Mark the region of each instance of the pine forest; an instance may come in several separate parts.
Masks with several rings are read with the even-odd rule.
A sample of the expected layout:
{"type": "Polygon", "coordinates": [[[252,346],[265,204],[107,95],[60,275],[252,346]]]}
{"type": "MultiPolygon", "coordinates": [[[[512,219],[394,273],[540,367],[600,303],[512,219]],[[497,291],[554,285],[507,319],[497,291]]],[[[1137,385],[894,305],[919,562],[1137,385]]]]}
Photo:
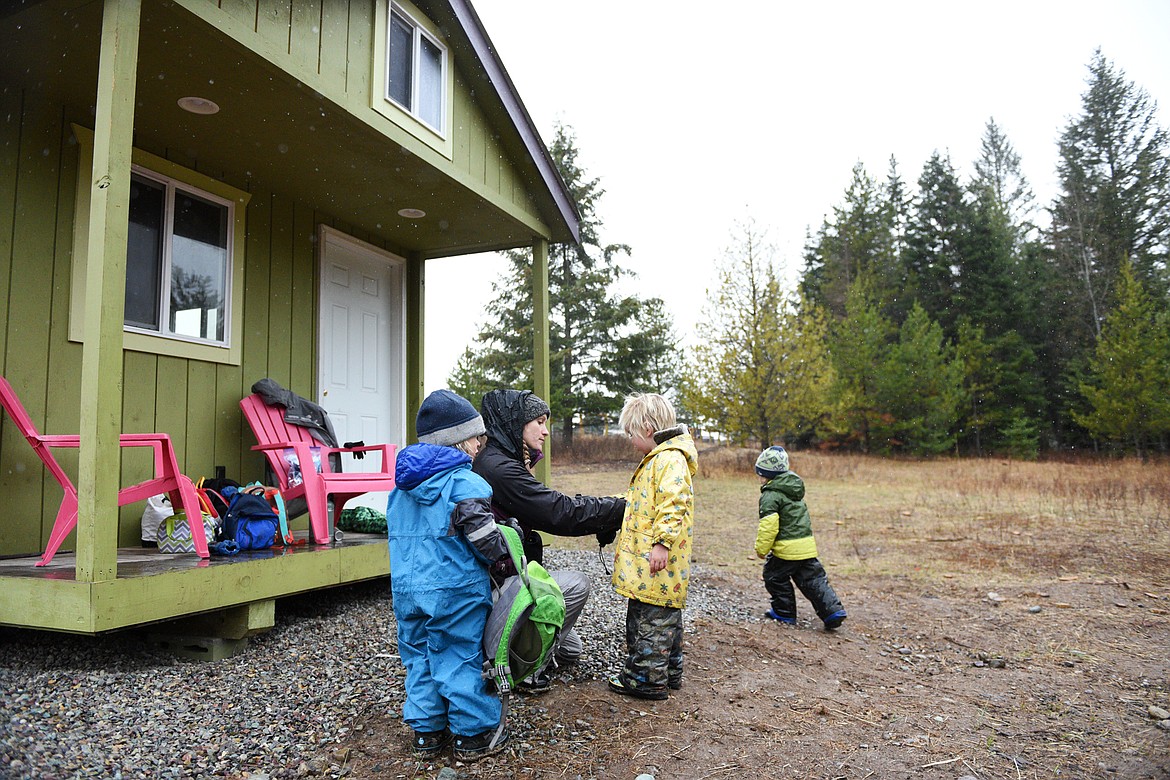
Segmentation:
{"type": "MultiPolygon", "coordinates": [[[[581,214],[581,243],[550,248],[551,399],[557,432],[570,440],[576,428],[611,425],[626,393],[650,391],[668,393],[692,427],[746,445],[770,444],[910,455],[953,453],[1024,458],[1069,451],[1113,452],[1144,457],[1170,449],[1170,147],[1154,101],[1098,50],[1088,65],[1080,110],[1058,134],[1058,192],[1051,203],[1037,203],[1010,140],[992,118],[983,127],[981,149],[968,178],[946,154],[934,153],[911,180],[893,157],[880,175],[857,164],[842,198],[807,235],[796,288],[782,287],[765,231],[751,218],[733,227],[731,246],[715,261],[718,277],[691,343],[684,347],[660,299],[617,294],[630,247],[601,242],[597,203],[605,191],[578,166],[575,136],[558,125],[551,152],[581,214]]],[[[531,253],[509,253],[509,273],[496,284],[487,322],[450,377],[451,386],[473,399],[496,386],[531,387],[531,253]]]]}

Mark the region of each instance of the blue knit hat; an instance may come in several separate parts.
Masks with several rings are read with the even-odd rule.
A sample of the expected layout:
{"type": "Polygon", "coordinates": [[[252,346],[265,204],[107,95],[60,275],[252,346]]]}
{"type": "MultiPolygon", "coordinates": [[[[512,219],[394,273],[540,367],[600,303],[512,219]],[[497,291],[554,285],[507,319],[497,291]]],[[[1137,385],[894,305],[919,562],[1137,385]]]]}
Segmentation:
{"type": "Polygon", "coordinates": [[[420,406],[416,420],[416,429],[419,442],[445,446],[452,446],[486,432],[482,417],[470,402],[452,391],[444,389],[431,392],[420,406]]]}
{"type": "Polygon", "coordinates": [[[789,470],[789,455],[781,446],[773,446],[764,450],[757,459],[755,466],[756,473],[764,478],[772,479],[789,470]]]}

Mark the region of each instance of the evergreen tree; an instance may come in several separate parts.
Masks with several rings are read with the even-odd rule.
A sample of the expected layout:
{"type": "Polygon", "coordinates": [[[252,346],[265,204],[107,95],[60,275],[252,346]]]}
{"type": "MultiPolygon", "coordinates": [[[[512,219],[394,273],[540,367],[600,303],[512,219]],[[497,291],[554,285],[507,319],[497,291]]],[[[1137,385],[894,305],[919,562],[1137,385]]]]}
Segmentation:
{"type": "Polygon", "coordinates": [[[963,384],[965,408],[960,415],[962,433],[960,438],[969,440],[973,452],[977,455],[984,454],[986,431],[994,425],[997,405],[998,367],[993,358],[993,349],[986,339],[983,328],[965,319],[959,324],[959,335],[956,347],[956,355],[963,367],[963,384]]]}
{"type": "MultiPolygon", "coordinates": [[[[486,367],[481,355],[468,346],[458,360],[455,367],[448,378],[448,387],[471,402],[478,408],[480,400],[489,391],[501,386],[486,373],[486,367]]],[[[517,383],[517,386],[531,386],[526,383],[517,383]]]]}
{"type": "Polygon", "coordinates": [[[1035,196],[1021,169],[1021,159],[1008,139],[992,118],[988,120],[981,143],[980,157],[973,163],[976,173],[971,188],[978,198],[982,196],[988,202],[988,208],[1005,227],[1012,237],[1013,250],[1019,251],[1036,230],[1033,220],[1035,209],[1035,196]]]}
{"type": "Polygon", "coordinates": [[[1143,455],[1148,444],[1170,431],[1170,324],[1165,310],[1158,311],[1128,262],[1120,267],[1116,293],[1117,305],[1106,319],[1089,365],[1089,378],[1079,387],[1091,410],[1082,414],[1074,412],[1075,420],[1097,436],[1132,446],[1138,455],[1143,455]]]}
{"type": "Polygon", "coordinates": [[[971,199],[970,229],[960,273],[958,307],[962,317],[982,327],[994,338],[1006,334],[1020,323],[1033,317],[1034,299],[1027,295],[1021,281],[1024,270],[1023,257],[1035,232],[1031,219],[1034,208],[1034,197],[1020,166],[1020,159],[1011,144],[993,120],[989,120],[982,140],[980,156],[974,163],[976,174],[969,187],[971,199]]]}
{"type": "Polygon", "coordinates": [[[614,392],[589,405],[606,411],[614,419],[623,405],[623,395],[635,392],[650,392],[675,397],[683,364],[680,340],[674,332],[673,319],[667,311],[662,299],[652,298],[636,302],[637,310],[633,318],[636,325],[629,333],[615,337],[602,351],[598,366],[598,384],[614,392]]]}
{"type": "Polygon", "coordinates": [[[939,324],[932,321],[924,309],[915,303],[900,329],[898,341],[890,347],[880,373],[878,386],[879,408],[885,413],[875,418],[873,436],[881,440],[883,449],[890,451],[903,450],[917,454],[933,455],[946,451],[954,446],[959,409],[963,399],[962,385],[963,365],[954,355],[939,324]]]}
{"type": "MultiPolygon", "coordinates": [[[[1011,277],[1014,308],[1006,314],[1013,330],[990,337],[999,341],[1014,333],[1020,346],[1019,354],[1005,354],[1008,344],[996,350],[1004,361],[1021,366],[1026,375],[1017,372],[1013,375],[1022,397],[1005,405],[1017,409],[1014,413],[1028,419],[1018,430],[1030,430],[1046,448],[1060,447],[1066,439],[1071,420],[1062,410],[1067,408],[1072,396],[1079,397],[1074,385],[1069,385],[1064,376],[1068,360],[1067,346],[1070,342],[1062,335],[1068,324],[1063,321],[1064,286],[1052,257],[1051,248],[1039,240],[1028,240],[1014,260],[1011,277]]],[[[991,320],[984,319],[990,328],[991,320]]]]}
{"type": "MultiPolygon", "coordinates": [[[[602,418],[613,413],[614,398],[644,384],[652,366],[620,354],[623,349],[650,349],[636,316],[645,309],[635,296],[621,296],[612,291],[617,280],[630,273],[619,265],[619,259],[630,251],[626,244],[601,244],[597,205],[604,192],[598,179],[589,177],[579,163],[575,136],[570,129],[558,124],[550,153],[579,213],[580,244],[552,244],[549,250],[549,291],[551,406],[554,419],[559,419],[562,436],[571,441],[576,418],[602,418]]],[[[449,381],[453,387],[531,387],[533,330],[532,265],[531,250],[507,251],[508,271],[493,286],[494,299],[486,307],[488,320],[477,337],[477,347],[464,355],[449,381]]],[[[670,339],[668,329],[655,329],[664,337],[663,350],[670,339]]]]}
{"type": "Polygon", "coordinates": [[[1026,301],[1019,296],[1015,277],[1017,269],[1012,226],[1007,222],[988,189],[977,189],[970,211],[962,263],[959,269],[954,307],[958,319],[976,323],[995,336],[1007,333],[1026,315],[1026,301]]]}
{"type": "Polygon", "coordinates": [[[902,262],[906,249],[907,234],[912,206],[912,200],[900,175],[896,158],[891,155],[889,162],[889,168],[884,190],[886,206],[888,210],[891,240],[888,261],[890,268],[888,275],[893,289],[900,289],[904,282],[902,262]]]}
{"type": "Polygon", "coordinates": [[[896,174],[896,165],[892,165],[891,179],[885,188],[867,174],[859,162],[853,169],[851,182],[845,193],[844,204],[834,207],[832,220],[826,219],[815,237],[805,248],[805,266],[800,285],[802,295],[812,303],[825,308],[835,317],[845,316],[847,293],[858,277],[865,276],[876,300],[890,304],[895,303],[900,285],[900,273],[896,251],[900,236],[898,222],[905,209],[901,183],[896,174]]]}
{"type": "Polygon", "coordinates": [[[1095,340],[1112,305],[1112,286],[1124,257],[1131,260],[1135,274],[1157,299],[1165,301],[1168,287],[1167,254],[1170,249],[1170,166],[1167,133],[1156,123],[1156,106],[1147,93],[1126,79],[1124,72],[1114,66],[1097,50],[1089,66],[1088,89],[1082,94],[1082,114],[1067,125],[1060,138],[1058,168],[1061,190],[1053,207],[1052,237],[1056,260],[1071,282],[1069,308],[1065,316],[1074,348],[1088,347],[1095,340]]]}
{"type": "MultiPolygon", "coordinates": [[[[476,338],[476,346],[465,351],[456,370],[456,374],[448,379],[453,390],[461,387],[460,381],[486,382],[490,388],[507,387],[531,387],[533,344],[532,318],[533,306],[531,281],[532,275],[532,259],[530,250],[512,250],[505,253],[508,268],[492,285],[493,297],[485,307],[486,321],[476,338]]],[[[554,385],[552,392],[556,395],[559,389],[554,385]]]]}
{"type": "Polygon", "coordinates": [[[984,454],[988,447],[995,449],[1009,444],[1004,440],[1008,430],[1024,419],[1033,428],[1044,407],[1035,354],[1016,331],[1010,330],[998,336],[988,337],[983,328],[965,319],[959,324],[959,335],[955,348],[956,356],[963,368],[962,385],[964,405],[960,413],[959,445],[976,454],[984,454]]]}
{"type": "Polygon", "coordinates": [[[872,432],[882,414],[880,367],[886,362],[893,326],[873,299],[867,279],[863,276],[855,281],[848,291],[845,316],[833,325],[830,352],[834,374],[829,396],[831,411],[827,432],[835,438],[856,442],[863,452],[870,452],[873,444],[872,432]]]}
{"type": "Polygon", "coordinates": [[[960,290],[960,274],[965,264],[969,246],[972,211],[951,161],[935,152],[925,166],[919,180],[919,190],[910,220],[905,257],[905,294],[907,298],[918,302],[931,317],[942,323],[947,333],[954,333],[960,311],[956,303],[960,290]]]}

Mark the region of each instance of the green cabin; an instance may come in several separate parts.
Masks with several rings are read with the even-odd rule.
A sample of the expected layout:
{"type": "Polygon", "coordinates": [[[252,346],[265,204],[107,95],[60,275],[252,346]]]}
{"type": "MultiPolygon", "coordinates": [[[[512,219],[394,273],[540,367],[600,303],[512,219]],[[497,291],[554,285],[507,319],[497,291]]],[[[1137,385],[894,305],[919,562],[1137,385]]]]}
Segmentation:
{"type": "MultiPolygon", "coordinates": [[[[222,471],[242,483],[264,478],[264,462],[238,403],[265,376],[328,409],[340,439],[403,445],[413,440],[413,419],[423,393],[424,291],[428,274],[443,273],[443,258],[515,247],[532,247],[537,367],[547,364],[547,260],[549,243],[577,240],[577,214],[555,167],[470,2],[454,0],[14,0],[0,11],[0,368],[41,434],[79,434],[80,447],[52,451],[78,490],[78,526],[49,565],[37,568],[62,500],[62,488],[6,413],[0,425],[0,624],[89,634],[182,618],[231,624],[225,634],[242,636],[271,625],[275,597],[387,575],[386,538],[359,538],[237,558],[166,555],[139,547],[142,502],[118,507],[118,489],[151,476],[151,458],[119,444],[119,433],[165,432],[172,438],[180,470],[194,480],[222,471]]],[[[547,373],[537,374],[536,390],[547,396],[547,373]]]]}

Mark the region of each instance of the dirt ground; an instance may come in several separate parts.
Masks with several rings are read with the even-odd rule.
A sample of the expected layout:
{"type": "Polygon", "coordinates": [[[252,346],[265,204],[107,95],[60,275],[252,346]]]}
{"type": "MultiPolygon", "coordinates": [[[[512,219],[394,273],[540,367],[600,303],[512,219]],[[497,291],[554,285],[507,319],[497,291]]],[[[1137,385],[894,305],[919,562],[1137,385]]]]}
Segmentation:
{"type": "MultiPolygon", "coordinates": [[[[396,716],[376,715],[329,759],[357,780],[396,778],[487,778],[675,778],[975,779],[1103,778],[1128,780],[1170,778],[1170,465],[1123,461],[1044,463],[951,459],[921,462],[799,452],[796,460],[809,488],[818,548],[850,617],[839,631],[827,634],[802,603],[796,628],[758,619],[769,606],[753,555],[758,484],[751,472],[755,451],[704,450],[696,489],[695,576],[740,608],[691,616],[685,638],[685,685],[666,702],[641,702],[610,693],[599,673],[572,667],[559,673],[551,693],[518,698],[512,717],[523,733],[503,753],[469,765],[456,764],[448,753],[435,763],[419,763],[407,750],[408,733],[396,716]]],[[[601,495],[624,490],[630,465],[560,468],[556,485],[569,494],[601,495]]]]}
{"type": "MultiPolygon", "coordinates": [[[[794,628],[767,622],[740,624],[698,618],[686,636],[686,682],[667,702],[641,702],[611,694],[601,680],[562,671],[551,693],[521,698],[512,715],[536,726],[528,738],[477,764],[457,764],[447,755],[432,764],[412,759],[400,720],[382,715],[370,718],[350,743],[335,753],[355,779],[436,777],[449,765],[459,778],[634,778],[643,773],[666,778],[1170,778],[1170,733],[1149,708],[1170,709],[1170,591],[1147,584],[1062,577],[1036,588],[986,590],[944,582],[933,588],[902,578],[843,578],[834,580],[851,614],[843,629],[831,634],[804,621],[794,628]]],[[[717,573],[708,575],[732,599],[746,598],[762,612],[768,606],[759,583],[717,573]]]]}

